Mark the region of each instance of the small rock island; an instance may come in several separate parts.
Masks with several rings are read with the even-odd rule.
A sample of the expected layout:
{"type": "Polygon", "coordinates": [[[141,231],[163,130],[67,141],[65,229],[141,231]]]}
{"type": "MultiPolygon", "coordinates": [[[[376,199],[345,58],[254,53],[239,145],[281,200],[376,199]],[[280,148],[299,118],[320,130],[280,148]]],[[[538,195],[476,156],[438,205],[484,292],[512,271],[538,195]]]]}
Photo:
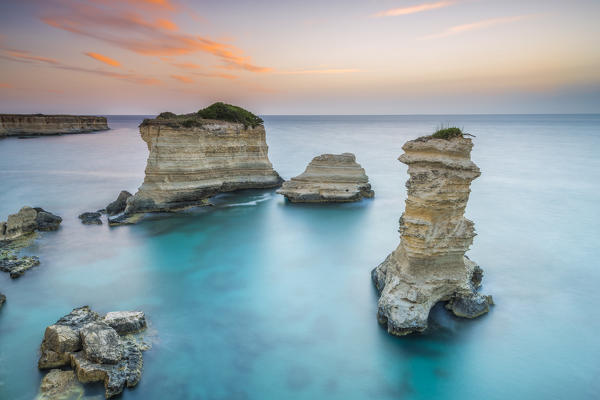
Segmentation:
{"type": "Polygon", "coordinates": [[[492,302],[491,296],[477,294],[484,272],[465,255],[475,236],[473,222],[463,217],[469,196],[471,181],[480,176],[480,169],[470,160],[470,153],[473,146],[472,140],[464,137],[462,132],[456,128],[449,128],[408,142],[403,146],[404,154],[398,159],[407,165],[410,178],[407,183],[408,194],[405,211],[400,220],[401,241],[398,247],[372,273],[372,278],[380,295],[378,306],[378,321],[385,326],[390,334],[403,335],[426,330],[430,309],[438,302],[446,302],[446,307],[459,317],[474,318],[487,312],[492,302]]]}
{"type": "Polygon", "coordinates": [[[337,154],[325,154],[315,157],[308,165],[305,171],[300,175],[292,178],[284,183],[277,193],[284,195],[290,202],[320,203],[339,202],[351,202],[358,201],[364,198],[372,198],[374,194],[364,169],[356,161],[355,155],[350,153],[337,154]]]}
{"type": "Polygon", "coordinates": [[[36,136],[85,133],[109,129],[106,117],[95,116],[55,115],[33,114],[0,114],[0,137],[17,136],[36,136]]]}
{"type": "Polygon", "coordinates": [[[41,347],[41,354],[38,364],[39,369],[52,369],[42,381],[41,390],[43,397],[62,398],[68,398],[68,392],[82,390],[75,383],[75,376],[80,383],[103,382],[105,387],[105,397],[110,398],[119,395],[126,386],[130,388],[136,386],[141,377],[143,364],[142,352],[148,348],[133,335],[146,329],[147,324],[144,313],[140,311],[126,311],[110,312],[102,316],[93,311],[87,305],[73,310],[69,314],[61,318],[54,324],[46,328],[41,347]],[[72,367],[74,371],[66,371],[59,368],[72,367]]]}
{"type": "Polygon", "coordinates": [[[195,113],[180,115],[168,112],[162,113],[155,119],[146,119],[140,126],[141,137],[146,143],[150,152],[147,162],[144,182],[135,194],[127,200],[125,215],[148,212],[171,211],[188,207],[208,204],[208,198],[219,193],[243,189],[258,189],[280,187],[282,180],[269,161],[265,130],[262,119],[242,108],[222,103],[216,103],[195,113]]]}

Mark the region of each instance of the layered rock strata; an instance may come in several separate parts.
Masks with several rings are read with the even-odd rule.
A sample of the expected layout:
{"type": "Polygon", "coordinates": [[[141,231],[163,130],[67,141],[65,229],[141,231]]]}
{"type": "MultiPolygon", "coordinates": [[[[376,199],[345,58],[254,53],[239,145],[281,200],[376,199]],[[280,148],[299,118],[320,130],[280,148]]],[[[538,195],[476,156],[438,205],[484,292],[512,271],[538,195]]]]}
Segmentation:
{"type": "Polygon", "coordinates": [[[364,169],[356,162],[355,155],[350,152],[337,155],[331,154],[325,154],[315,157],[308,165],[305,171],[301,174],[284,183],[277,193],[284,195],[290,202],[310,202],[315,203],[359,201],[363,198],[372,198],[374,194],[364,169]]]}
{"type": "Polygon", "coordinates": [[[372,271],[372,277],[380,295],[378,306],[378,321],[386,326],[389,333],[402,335],[426,330],[430,310],[437,302],[447,302],[447,308],[460,317],[474,318],[488,311],[492,299],[476,292],[481,283],[483,271],[465,255],[475,236],[473,222],[463,217],[469,196],[471,181],[480,176],[480,169],[470,160],[470,153],[473,145],[470,139],[460,137],[449,139],[436,139],[429,136],[406,142],[402,149],[406,152],[398,159],[407,165],[410,178],[407,183],[408,194],[405,211],[400,220],[401,241],[397,249],[388,256],[385,261],[372,271]]]}
{"type": "Polygon", "coordinates": [[[149,150],[144,182],[135,195],[128,200],[125,214],[129,215],[137,213],[159,211],[169,211],[197,205],[207,204],[207,198],[218,193],[242,189],[278,187],[283,182],[268,159],[265,129],[263,125],[245,126],[241,123],[203,119],[194,114],[188,115],[184,118],[166,112],[162,118],[146,119],[140,126],[141,135],[149,150]]]}
{"type": "Polygon", "coordinates": [[[7,136],[35,136],[65,134],[76,133],[84,133],[109,129],[106,118],[97,116],[52,115],[34,114],[0,114],[0,137],[7,136]]]}
{"type": "Polygon", "coordinates": [[[132,387],[136,385],[141,377],[143,362],[142,351],[146,349],[136,338],[128,334],[146,329],[146,320],[143,312],[112,312],[103,317],[93,311],[88,306],[75,309],[69,314],[61,318],[54,325],[47,326],[41,346],[41,356],[38,362],[39,369],[50,369],[68,366],[72,367],[78,380],[82,383],[95,382],[104,382],[106,399],[120,394],[125,386],[132,387]]]}

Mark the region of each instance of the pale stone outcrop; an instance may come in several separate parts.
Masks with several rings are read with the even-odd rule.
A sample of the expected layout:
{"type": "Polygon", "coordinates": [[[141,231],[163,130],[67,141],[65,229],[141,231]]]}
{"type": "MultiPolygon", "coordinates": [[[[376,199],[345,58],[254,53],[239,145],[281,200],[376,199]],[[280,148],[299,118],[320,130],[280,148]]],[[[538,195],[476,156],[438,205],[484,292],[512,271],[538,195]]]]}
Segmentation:
{"type": "Polygon", "coordinates": [[[171,118],[167,117],[145,120],[140,126],[141,138],[146,142],[150,153],[147,162],[144,181],[136,194],[127,201],[126,215],[144,212],[176,210],[190,206],[207,204],[207,198],[218,193],[242,189],[279,187],[282,180],[274,170],[268,158],[265,129],[263,125],[245,126],[241,123],[203,119],[193,114],[185,116],[175,116],[171,118]]]}
{"type": "Polygon", "coordinates": [[[364,169],[356,161],[355,155],[351,153],[336,154],[325,154],[315,157],[308,165],[305,171],[300,175],[292,178],[284,183],[277,193],[284,195],[290,202],[308,202],[315,203],[359,201],[363,198],[372,198],[374,194],[364,169]]]}
{"type": "MultiPolygon", "coordinates": [[[[141,377],[143,362],[142,352],[148,348],[144,343],[140,343],[131,333],[146,329],[145,313],[137,311],[124,311],[112,312],[103,317],[93,311],[89,307],[85,306],[76,309],[46,328],[41,347],[41,355],[37,365],[41,369],[47,369],[71,366],[80,383],[97,382],[104,382],[106,399],[121,393],[125,386],[132,387],[136,385],[141,377]]],[[[52,390],[55,396],[60,396],[58,387],[52,390]]],[[[71,385],[58,385],[66,390],[71,389],[71,385]]],[[[48,379],[54,380],[59,376],[52,376],[48,379]]]]}
{"type": "Polygon", "coordinates": [[[62,220],[62,218],[38,207],[33,208],[28,206],[23,206],[18,213],[9,215],[6,222],[0,222],[0,241],[12,240],[31,234],[37,230],[42,231],[48,231],[57,230],[62,220]]]}
{"type": "Polygon", "coordinates": [[[402,149],[406,152],[398,159],[407,165],[410,178],[407,183],[408,194],[405,211],[400,220],[401,242],[397,249],[389,255],[383,263],[373,270],[372,277],[380,294],[378,305],[378,321],[386,326],[389,333],[400,335],[426,330],[430,309],[438,302],[448,302],[447,307],[460,317],[474,318],[488,311],[492,298],[476,293],[480,285],[483,273],[481,269],[464,255],[475,237],[473,222],[463,217],[469,196],[471,181],[480,176],[480,169],[470,160],[470,153],[473,145],[470,139],[460,137],[449,139],[436,139],[429,136],[406,142],[402,149]]]}
{"type": "Polygon", "coordinates": [[[54,115],[32,114],[0,114],[0,137],[7,136],[20,136],[24,135],[31,136],[37,136],[76,133],[84,133],[109,129],[106,118],[97,116],[54,115]]]}

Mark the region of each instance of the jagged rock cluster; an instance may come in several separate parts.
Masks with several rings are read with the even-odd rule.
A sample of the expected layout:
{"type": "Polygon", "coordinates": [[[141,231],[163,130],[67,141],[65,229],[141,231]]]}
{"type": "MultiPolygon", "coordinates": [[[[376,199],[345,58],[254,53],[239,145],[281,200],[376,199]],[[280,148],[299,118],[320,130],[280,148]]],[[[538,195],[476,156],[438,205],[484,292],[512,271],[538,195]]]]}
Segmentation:
{"type": "Polygon", "coordinates": [[[438,302],[447,302],[447,307],[460,317],[473,318],[487,312],[492,299],[476,292],[481,283],[483,271],[464,255],[470,246],[475,235],[473,222],[463,217],[469,196],[471,181],[480,176],[480,169],[469,159],[473,141],[462,136],[449,139],[440,139],[425,137],[407,142],[403,147],[405,153],[398,159],[407,165],[410,178],[407,183],[408,194],[405,211],[400,220],[401,242],[397,249],[389,255],[383,263],[373,270],[372,277],[380,294],[378,305],[378,321],[387,326],[388,332],[399,335],[426,330],[430,309],[438,302]]]}
{"type": "Polygon", "coordinates": [[[118,196],[116,200],[110,203],[106,208],[98,210],[94,212],[84,212],[77,217],[81,220],[82,224],[90,225],[94,224],[99,225],[103,224],[101,218],[102,214],[107,214],[108,216],[112,216],[120,214],[124,212],[126,208],[127,200],[133,195],[127,191],[121,191],[118,196]]]}
{"type": "Polygon", "coordinates": [[[32,136],[51,135],[73,133],[84,133],[109,129],[106,118],[97,116],[52,115],[34,114],[0,114],[0,137],[7,136],[20,136],[25,135],[32,136]]]}
{"type": "Polygon", "coordinates": [[[9,215],[7,221],[0,223],[0,271],[8,272],[11,278],[17,278],[24,274],[27,270],[40,264],[39,258],[35,256],[28,256],[18,257],[15,253],[15,251],[28,246],[36,231],[48,231],[57,230],[62,220],[62,218],[38,207],[34,208],[25,206],[18,213],[9,215]]]}
{"type": "Polygon", "coordinates": [[[262,124],[251,126],[236,122],[204,119],[197,114],[190,114],[183,117],[168,113],[163,113],[160,118],[144,120],[140,127],[142,139],[146,142],[150,152],[147,162],[144,181],[135,195],[128,200],[125,214],[129,215],[137,213],[174,210],[196,205],[207,204],[207,198],[218,193],[241,189],[278,187],[282,180],[274,170],[267,156],[268,149],[265,130],[262,124]]]}
{"type": "MultiPolygon", "coordinates": [[[[41,356],[38,362],[39,369],[53,369],[71,366],[80,383],[97,382],[104,382],[106,399],[120,394],[125,386],[130,387],[136,386],[141,377],[143,361],[142,351],[146,349],[132,334],[146,329],[146,320],[143,312],[130,311],[110,312],[103,317],[93,311],[89,307],[85,306],[76,309],[46,328],[41,347],[41,356]]],[[[58,373],[53,370],[48,374],[58,377],[58,373]]],[[[68,385],[50,385],[54,386],[70,386],[68,385]]]]}
{"type": "Polygon", "coordinates": [[[283,195],[291,202],[309,202],[314,203],[337,202],[350,202],[373,197],[374,194],[364,169],[356,162],[355,155],[350,152],[337,155],[331,154],[324,154],[313,158],[303,173],[283,183],[282,187],[276,192],[283,195]]]}

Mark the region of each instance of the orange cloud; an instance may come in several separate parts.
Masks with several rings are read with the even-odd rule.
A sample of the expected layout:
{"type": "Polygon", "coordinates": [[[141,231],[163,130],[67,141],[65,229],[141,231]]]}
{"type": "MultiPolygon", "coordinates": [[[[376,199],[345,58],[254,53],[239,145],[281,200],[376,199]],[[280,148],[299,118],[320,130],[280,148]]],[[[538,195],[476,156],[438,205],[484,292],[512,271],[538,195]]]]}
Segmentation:
{"type": "Polygon", "coordinates": [[[0,82],[0,88],[13,88],[14,86],[10,84],[2,82],[0,82]]]}
{"type": "Polygon", "coordinates": [[[467,24],[459,25],[450,28],[443,32],[436,34],[428,35],[421,38],[422,39],[430,39],[447,37],[465,32],[470,31],[478,30],[488,28],[494,26],[506,24],[519,21],[528,18],[532,17],[532,15],[519,15],[517,16],[505,17],[489,19],[467,24]]]}
{"type": "Polygon", "coordinates": [[[97,3],[106,4],[118,5],[124,3],[128,3],[135,6],[149,9],[153,9],[170,11],[174,11],[177,7],[169,0],[91,0],[97,3]]]}
{"type": "Polygon", "coordinates": [[[193,79],[190,78],[185,76],[175,75],[170,75],[172,78],[180,82],[185,83],[193,83],[193,79]]]}
{"type": "Polygon", "coordinates": [[[8,49],[3,49],[0,53],[0,58],[12,61],[25,63],[38,64],[46,64],[53,68],[71,71],[93,74],[117,79],[127,81],[133,83],[145,85],[154,85],[160,83],[160,80],[153,78],[140,75],[133,73],[122,73],[112,72],[96,69],[85,68],[66,64],[55,59],[32,55],[28,52],[19,50],[8,49]]]}
{"type": "Polygon", "coordinates": [[[117,67],[121,66],[120,62],[117,61],[104,55],[92,52],[86,52],[85,55],[111,66],[117,67]]]}
{"type": "Polygon", "coordinates": [[[5,54],[15,59],[18,59],[24,61],[37,62],[41,62],[49,64],[59,64],[59,62],[55,59],[50,58],[31,55],[29,52],[16,50],[5,50],[5,54]]]}
{"type": "Polygon", "coordinates": [[[173,27],[169,23],[148,21],[136,14],[122,10],[97,7],[69,0],[65,0],[68,7],[52,7],[42,19],[48,25],[76,34],[94,38],[129,50],[139,54],[150,56],[174,56],[202,52],[211,54],[221,59],[226,68],[246,70],[252,72],[268,72],[270,68],[254,65],[249,57],[243,55],[242,51],[234,46],[217,42],[201,36],[175,32],[166,28],[166,26],[173,27]]]}
{"type": "Polygon", "coordinates": [[[374,15],[376,17],[385,17],[407,15],[441,8],[450,6],[456,3],[458,1],[439,1],[432,3],[426,3],[418,5],[406,7],[390,9],[385,11],[380,12],[374,15]]]}
{"type": "Polygon", "coordinates": [[[156,25],[161,28],[172,31],[175,31],[179,29],[177,25],[173,22],[169,20],[165,19],[159,19],[157,20],[156,21],[156,25]]]}

